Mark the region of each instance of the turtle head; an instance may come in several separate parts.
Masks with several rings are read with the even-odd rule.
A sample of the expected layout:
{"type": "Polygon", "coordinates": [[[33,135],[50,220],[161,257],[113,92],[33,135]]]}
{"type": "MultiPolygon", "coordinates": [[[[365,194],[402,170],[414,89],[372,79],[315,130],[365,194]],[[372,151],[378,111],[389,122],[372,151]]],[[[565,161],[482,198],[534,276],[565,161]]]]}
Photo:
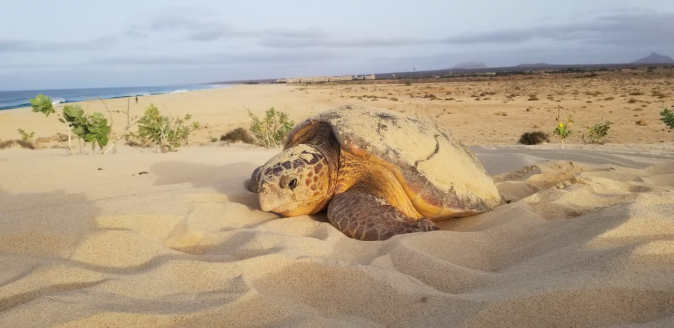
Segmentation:
{"type": "Polygon", "coordinates": [[[320,151],[306,144],[302,144],[287,149],[272,158],[263,166],[259,170],[259,183],[258,188],[260,205],[263,211],[270,211],[289,217],[316,213],[324,208],[329,198],[329,167],[327,159],[320,151]]]}

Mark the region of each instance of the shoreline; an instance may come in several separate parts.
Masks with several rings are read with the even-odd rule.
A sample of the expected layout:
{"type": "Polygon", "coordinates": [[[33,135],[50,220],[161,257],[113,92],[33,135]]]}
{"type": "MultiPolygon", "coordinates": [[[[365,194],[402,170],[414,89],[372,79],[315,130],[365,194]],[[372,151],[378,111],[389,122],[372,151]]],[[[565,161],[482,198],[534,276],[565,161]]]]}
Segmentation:
{"type": "Polygon", "coordinates": [[[210,84],[204,84],[202,85],[187,85],[165,86],[135,87],[92,88],[57,89],[39,90],[24,90],[0,91],[0,95],[3,93],[21,93],[26,94],[30,93],[34,95],[26,99],[26,101],[17,105],[11,105],[0,107],[0,111],[7,110],[25,108],[30,108],[30,104],[29,99],[33,98],[39,94],[47,95],[46,93],[57,91],[62,93],[83,90],[110,90],[119,89],[123,90],[138,89],[161,89],[164,91],[145,91],[139,90],[134,93],[134,91],[123,92],[128,95],[113,95],[75,96],[72,97],[76,98],[90,98],[89,100],[69,99],[64,99],[62,95],[50,96],[53,105],[80,103],[90,101],[98,101],[99,98],[104,100],[121,99],[149,96],[168,94],[193,92],[204,91],[215,89],[228,88],[232,85],[210,84]],[[202,86],[210,86],[210,88],[198,89],[190,90],[185,88],[197,87],[202,86]]]}
{"type": "MultiPolygon", "coordinates": [[[[347,104],[366,105],[394,111],[415,118],[425,120],[451,132],[456,139],[467,145],[515,145],[524,132],[540,131],[549,135],[549,143],[558,143],[559,139],[552,134],[556,126],[558,111],[562,120],[571,116],[574,121],[571,127],[573,134],[566,140],[567,144],[582,145],[586,127],[610,120],[612,124],[604,141],[608,144],[662,144],[666,146],[674,141],[674,133],[661,122],[659,113],[670,103],[670,99],[652,96],[650,91],[667,86],[668,80],[625,76],[618,79],[594,79],[591,88],[587,88],[587,79],[555,77],[548,80],[477,81],[444,83],[355,85],[349,84],[325,84],[303,85],[285,84],[231,85],[226,87],[180,93],[166,93],[139,97],[138,104],[128,98],[106,99],[105,104],[113,112],[130,110],[131,116],[141,116],[151,102],[163,113],[178,116],[190,115],[203,126],[189,142],[194,145],[204,144],[237,128],[249,129],[250,123],[249,111],[259,116],[271,107],[288,113],[291,120],[297,123],[321,111],[347,104]]],[[[53,137],[63,129],[59,122],[31,112],[30,107],[0,110],[0,140],[17,139],[17,127],[36,134],[36,138],[53,137]]],[[[97,100],[85,102],[73,102],[89,112],[99,112],[108,117],[106,106],[97,100]]],[[[124,115],[113,113],[113,134],[124,128],[120,124],[127,121],[124,115]]]]}

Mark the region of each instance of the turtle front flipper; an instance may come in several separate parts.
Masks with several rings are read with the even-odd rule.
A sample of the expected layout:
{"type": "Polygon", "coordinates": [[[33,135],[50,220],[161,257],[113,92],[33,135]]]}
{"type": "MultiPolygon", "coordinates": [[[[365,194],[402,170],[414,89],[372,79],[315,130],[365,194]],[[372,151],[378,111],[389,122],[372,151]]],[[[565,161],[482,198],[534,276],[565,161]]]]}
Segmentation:
{"type": "Polygon", "coordinates": [[[415,220],[407,216],[392,206],[385,200],[366,192],[355,189],[351,189],[334,197],[328,208],[328,219],[334,226],[348,236],[355,239],[372,241],[379,240],[385,240],[397,234],[438,230],[437,226],[430,220],[422,218],[415,220]]]}

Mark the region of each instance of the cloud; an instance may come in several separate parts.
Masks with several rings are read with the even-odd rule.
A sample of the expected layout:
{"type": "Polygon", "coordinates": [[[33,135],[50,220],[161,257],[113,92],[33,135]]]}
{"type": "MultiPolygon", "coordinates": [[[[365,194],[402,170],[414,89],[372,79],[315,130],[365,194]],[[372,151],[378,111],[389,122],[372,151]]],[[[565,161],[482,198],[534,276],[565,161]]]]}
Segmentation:
{"type": "Polygon", "coordinates": [[[164,56],[151,55],[149,56],[132,56],[96,59],[88,63],[95,65],[120,65],[157,66],[166,65],[189,66],[220,66],[243,64],[258,64],[263,63],[267,64],[284,63],[299,63],[324,61],[342,57],[340,55],[332,52],[316,51],[310,52],[298,52],[276,53],[263,52],[231,53],[225,53],[198,55],[164,56]]]}
{"type": "Polygon", "coordinates": [[[589,21],[579,23],[541,26],[529,28],[513,29],[467,34],[441,39],[442,43],[458,44],[501,43],[506,44],[521,43],[536,39],[540,39],[556,41],[601,44],[611,44],[627,46],[653,46],[674,42],[674,13],[660,13],[640,12],[638,13],[623,13],[601,16],[589,21]]]}
{"type": "Polygon", "coordinates": [[[484,44],[516,44],[539,40],[573,43],[611,44],[629,46],[653,46],[674,42],[674,13],[660,13],[632,8],[628,10],[611,11],[610,14],[596,14],[592,17],[577,18],[577,22],[563,24],[534,26],[529,28],[503,29],[481,32],[469,32],[453,36],[430,38],[394,35],[390,36],[375,36],[369,35],[347,36],[330,34],[319,28],[292,29],[284,28],[269,28],[261,29],[237,27],[222,22],[212,13],[188,11],[174,11],[156,16],[142,26],[132,26],[127,31],[126,36],[146,37],[154,33],[162,33],[178,36],[172,40],[199,42],[212,42],[232,38],[246,38],[254,40],[261,46],[271,48],[357,48],[402,47],[432,44],[450,44],[461,45],[484,44]]]}
{"type": "Polygon", "coordinates": [[[45,42],[38,41],[16,40],[0,39],[0,52],[43,52],[56,51],[60,52],[73,51],[81,51],[100,50],[109,48],[116,44],[119,40],[119,37],[109,36],[83,41],[60,42],[44,41],[45,42]]]}
{"type": "Polygon", "coordinates": [[[199,13],[190,12],[181,14],[175,13],[161,15],[153,18],[145,25],[134,25],[128,28],[124,35],[132,37],[147,37],[151,34],[156,33],[171,33],[180,35],[179,40],[194,41],[204,42],[205,41],[215,41],[228,38],[260,38],[269,37],[294,38],[314,38],[322,36],[323,32],[319,29],[290,29],[284,28],[262,29],[236,27],[211,18],[207,14],[199,13]]]}
{"type": "Polygon", "coordinates": [[[325,35],[310,37],[297,37],[291,38],[280,36],[265,37],[260,40],[258,44],[265,47],[286,48],[326,47],[350,48],[383,47],[405,46],[434,43],[433,40],[420,39],[401,37],[369,37],[347,38],[337,38],[325,35]]]}

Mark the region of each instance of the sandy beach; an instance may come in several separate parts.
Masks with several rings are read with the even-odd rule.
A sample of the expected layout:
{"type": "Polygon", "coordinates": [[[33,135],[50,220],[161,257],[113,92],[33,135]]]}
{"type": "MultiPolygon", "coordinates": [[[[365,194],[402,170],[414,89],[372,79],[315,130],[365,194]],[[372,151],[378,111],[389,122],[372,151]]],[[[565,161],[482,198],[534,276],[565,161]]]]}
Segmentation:
{"type": "MultiPolygon", "coordinates": [[[[612,82],[593,81],[593,95],[572,92],[587,86],[587,80],[571,79],[547,83],[525,80],[508,83],[482,82],[396,85],[241,85],[224,89],[140,97],[138,105],[130,101],[131,114],[138,115],[151,103],[177,116],[189,113],[205,127],[190,137],[190,144],[174,153],[158,154],[149,149],[120,146],[115,154],[67,156],[54,140],[37,145],[39,149],[0,149],[0,326],[5,327],[221,327],[225,326],[344,327],[497,327],[674,325],[674,137],[657,118],[666,101],[648,95],[632,96],[624,88],[652,89],[654,85],[664,87],[666,80],[637,84],[628,79],[612,82]],[[474,151],[508,203],[482,215],[439,222],[440,231],[400,235],[383,242],[363,242],[347,238],[328,223],[324,213],[286,219],[260,210],[257,195],[244,189],[243,183],[258,166],[280,151],[251,145],[210,143],[208,139],[249,124],[248,109],[260,116],[269,106],[288,112],[297,123],[317,112],[351,102],[389,109],[436,123],[474,151]],[[515,145],[523,131],[553,131],[559,105],[563,116],[574,115],[576,131],[565,150],[551,137],[552,144],[533,146],[515,145]],[[581,145],[582,126],[607,120],[613,121],[607,145],[581,145]],[[553,92],[568,83],[564,95],[553,92]],[[535,92],[541,100],[528,100],[535,92]]],[[[60,123],[24,108],[0,111],[0,140],[17,139],[17,127],[36,132],[36,138],[50,138],[63,129],[60,123]]],[[[109,109],[126,111],[128,99],[105,100],[109,109]]],[[[90,111],[106,111],[100,100],[81,104],[90,111]]],[[[114,113],[113,133],[119,132],[126,118],[114,113]]]]}

